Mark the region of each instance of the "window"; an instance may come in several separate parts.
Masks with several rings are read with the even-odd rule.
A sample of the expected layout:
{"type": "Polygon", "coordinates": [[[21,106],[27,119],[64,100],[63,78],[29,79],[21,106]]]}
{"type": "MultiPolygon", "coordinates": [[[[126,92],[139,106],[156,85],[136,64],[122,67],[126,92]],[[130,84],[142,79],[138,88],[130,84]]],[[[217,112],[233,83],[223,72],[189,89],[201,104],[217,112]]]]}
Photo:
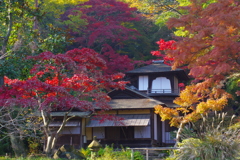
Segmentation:
{"type": "Polygon", "coordinates": [[[106,138],[112,140],[129,139],[133,139],[134,137],[134,128],[133,126],[129,126],[127,127],[106,127],[106,138]]]}
{"type": "Polygon", "coordinates": [[[120,134],[120,138],[123,139],[133,139],[134,137],[134,127],[130,126],[126,127],[121,127],[120,134]]]}
{"type": "Polygon", "coordinates": [[[139,90],[147,90],[148,88],[148,76],[139,76],[139,88],[138,86],[139,90]]]}
{"type": "Polygon", "coordinates": [[[152,86],[152,92],[150,93],[172,93],[171,89],[171,85],[170,80],[165,77],[157,77],[154,81],[153,79],[152,86]]]}
{"type": "Polygon", "coordinates": [[[106,133],[105,131],[106,137],[107,139],[112,140],[119,140],[120,138],[120,127],[106,127],[106,133]]]}
{"type": "Polygon", "coordinates": [[[145,127],[139,126],[141,127],[135,127],[135,131],[134,136],[136,138],[151,138],[150,132],[151,134],[150,127],[151,126],[143,126],[145,127]]]}

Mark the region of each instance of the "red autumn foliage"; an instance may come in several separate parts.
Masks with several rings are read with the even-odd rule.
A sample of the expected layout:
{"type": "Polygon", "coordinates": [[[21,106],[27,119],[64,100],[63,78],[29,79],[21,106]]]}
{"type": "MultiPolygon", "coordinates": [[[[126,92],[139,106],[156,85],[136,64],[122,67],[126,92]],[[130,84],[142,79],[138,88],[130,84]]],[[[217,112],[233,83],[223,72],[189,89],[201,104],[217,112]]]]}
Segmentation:
{"type": "Polygon", "coordinates": [[[81,14],[75,10],[82,12],[81,20],[82,19],[86,20],[87,25],[80,27],[78,32],[72,30],[71,33],[75,37],[75,46],[92,48],[98,51],[102,54],[104,59],[107,63],[107,68],[105,72],[106,74],[110,74],[114,73],[123,72],[123,73],[132,69],[134,65],[132,60],[126,55],[121,55],[116,51],[120,49],[124,46],[124,41],[132,39],[133,41],[139,34],[136,29],[129,27],[133,21],[138,21],[141,19],[134,13],[138,10],[135,8],[129,8],[128,4],[114,0],[90,0],[73,8],[69,9],[62,17],[62,20],[68,20],[70,15],[75,15],[81,14]]]}
{"type": "Polygon", "coordinates": [[[134,62],[126,55],[121,55],[115,52],[111,46],[107,44],[104,44],[103,47],[102,51],[103,53],[101,57],[106,61],[107,69],[104,70],[104,73],[107,74],[112,74],[118,72],[124,73],[125,72],[134,69],[134,62]]]}
{"type": "MultiPolygon", "coordinates": [[[[179,18],[171,18],[167,24],[169,28],[177,28],[181,27],[186,35],[185,37],[179,37],[177,41],[174,44],[175,49],[169,49],[165,52],[167,56],[174,59],[172,66],[173,69],[186,65],[190,71],[190,74],[195,80],[181,92],[180,96],[174,102],[180,106],[177,110],[183,113],[189,113],[184,116],[176,116],[167,115],[167,111],[160,116],[166,117],[171,120],[172,125],[178,126],[181,123],[186,123],[197,120],[202,117],[199,115],[212,111],[220,111],[228,104],[228,100],[232,96],[224,90],[224,83],[227,79],[227,77],[239,72],[240,64],[236,62],[239,56],[240,45],[239,40],[239,31],[240,25],[237,20],[240,19],[240,15],[239,2],[232,0],[219,0],[214,3],[208,4],[206,0],[191,0],[191,4],[188,6],[178,8],[185,10],[187,14],[183,15],[179,18]]],[[[170,110],[175,113],[176,113],[176,110],[170,110]]]]}
{"type": "Polygon", "coordinates": [[[164,62],[164,63],[170,66],[171,66],[171,64],[174,60],[174,58],[171,58],[166,55],[167,54],[162,54],[161,51],[174,50],[177,48],[174,45],[175,41],[174,40],[166,41],[162,39],[160,39],[160,40],[156,42],[159,46],[159,50],[157,51],[153,51],[150,53],[154,56],[156,56],[165,61],[164,62]]]}
{"type": "Polygon", "coordinates": [[[50,52],[44,52],[37,56],[29,57],[29,58],[37,60],[37,64],[32,68],[31,72],[33,76],[24,81],[16,80],[12,80],[5,77],[5,86],[0,88],[0,94],[1,98],[0,105],[6,107],[18,106],[21,107],[31,107],[36,108],[37,106],[39,110],[43,110],[47,112],[55,111],[59,110],[66,111],[73,108],[83,111],[95,111],[96,108],[101,109],[109,109],[107,102],[111,101],[107,95],[106,91],[115,88],[124,89],[126,82],[120,80],[123,78],[124,74],[107,75],[103,75],[102,72],[106,67],[106,63],[94,50],[86,48],[82,49],[74,49],[69,51],[64,54],[59,54],[55,55],[50,52]]]}
{"type": "Polygon", "coordinates": [[[80,13],[75,11],[78,10],[82,12],[81,18],[87,21],[88,24],[82,28],[79,32],[73,32],[79,45],[91,47],[95,43],[101,43],[103,44],[110,40],[112,44],[113,43],[120,43],[126,40],[134,39],[137,32],[135,29],[127,28],[129,27],[124,26],[124,23],[128,23],[133,21],[137,21],[141,20],[133,15],[137,8],[129,8],[128,4],[114,0],[91,0],[79,5],[74,8],[69,10],[63,15],[62,19],[67,20],[69,15],[75,15],[80,13]]]}

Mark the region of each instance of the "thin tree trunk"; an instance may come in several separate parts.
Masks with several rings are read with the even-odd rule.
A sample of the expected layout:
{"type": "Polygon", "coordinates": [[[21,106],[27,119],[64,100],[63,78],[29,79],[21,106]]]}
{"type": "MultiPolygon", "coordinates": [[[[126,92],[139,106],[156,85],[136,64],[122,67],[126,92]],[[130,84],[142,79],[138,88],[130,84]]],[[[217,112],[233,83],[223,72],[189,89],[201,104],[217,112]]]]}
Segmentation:
{"type": "Polygon", "coordinates": [[[56,143],[55,140],[56,142],[55,138],[56,140],[55,136],[51,135],[50,134],[47,138],[47,142],[46,145],[45,150],[44,150],[47,156],[48,157],[52,157],[53,155],[53,154],[55,147],[54,149],[55,145],[54,144],[56,143]]]}
{"type": "Polygon", "coordinates": [[[11,134],[9,135],[10,137],[11,145],[13,150],[15,154],[15,157],[26,157],[27,155],[26,149],[22,140],[18,134],[16,136],[16,133],[11,134]]]}
{"type": "Polygon", "coordinates": [[[7,55],[6,50],[10,35],[11,35],[12,27],[12,23],[13,19],[12,21],[11,5],[11,1],[9,0],[8,3],[9,3],[8,6],[9,4],[8,9],[8,15],[7,17],[8,23],[6,35],[7,36],[3,37],[3,42],[2,47],[0,53],[0,59],[2,59],[6,57],[7,55]]]}
{"type": "Polygon", "coordinates": [[[44,129],[47,139],[46,145],[44,151],[48,157],[52,157],[54,153],[55,147],[58,137],[68,120],[69,120],[74,117],[76,116],[67,117],[69,116],[67,115],[71,112],[72,108],[70,111],[66,112],[63,118],[62,124],[61,125],[57,131],[51,131],[50,127],[49,125],[52,120],[51,116],[47,114],[42,110],[41,113],[43,120],[44,125],[44,129]]]}
{"type": "Polygon", "coordinates": [[[181,138],[181,134],[183,130],[184,126],[184,123],[181,122],[176,135],[176,140],[175,147],[177,147],[179,142],[180,142],[181,138]]]}
{"type": "MultiPolygon", "coordinates": [[[[33,28],[35,30],[39,29],[37,17],[35,15],[34,19],[34,23],[33,28]]],[[[35,7],[37,10],[38,6],[38,0],[35,0],[35,7]]]]}

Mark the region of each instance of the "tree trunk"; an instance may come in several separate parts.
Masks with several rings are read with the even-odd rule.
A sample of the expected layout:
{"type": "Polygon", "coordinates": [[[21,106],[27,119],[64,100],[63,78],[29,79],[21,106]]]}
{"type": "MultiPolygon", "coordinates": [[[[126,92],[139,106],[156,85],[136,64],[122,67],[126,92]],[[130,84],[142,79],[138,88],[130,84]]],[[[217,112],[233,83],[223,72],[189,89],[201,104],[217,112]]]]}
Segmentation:
{"type": "Polygon", "coordinates": [[[15,133],[13,134],[8,135],[10,136],[11,145],[13,150],[15,154],[15,157],[26,157],[27,155],[27,154],[24,144],[22,140],[18,134],[15,133]]]}
{"type": "Polygon", "coordinates": [[[68,117],[68,115],[71,111],[66,112],[63,118],[61,126],[59,127],[57,131],[55,131],[51,130],[49,124],[53,121],[51,116],[52,115],[48,114],[42,110],[41,109],[41,114],[43,119],[44,127],[44,131],[46,135],[46,145],[44,151],[48,157],[52,157],[54,153],[55,146],[59,135],[62,130],[67,122],[67,121],[76,116],[74,116],[68,117]]]}
{"type": "Polygon", "coordinates": [[[55,140],[54,141],[55,137],[52,135],[51,135],[47,137],[47,142],[46,143],[45,150],[44,150],[46,154],[48,157],[52,157],[54,153],[52,152],[54,152],[55,140]]]}
{"type": "Polygon", "coordinates": [[[176,135],[176,140],[175,147],[177,147],[179,142],[180,142],[181,134],[183,130],[184,126],[184,123],[181,122],[176,135]]]}

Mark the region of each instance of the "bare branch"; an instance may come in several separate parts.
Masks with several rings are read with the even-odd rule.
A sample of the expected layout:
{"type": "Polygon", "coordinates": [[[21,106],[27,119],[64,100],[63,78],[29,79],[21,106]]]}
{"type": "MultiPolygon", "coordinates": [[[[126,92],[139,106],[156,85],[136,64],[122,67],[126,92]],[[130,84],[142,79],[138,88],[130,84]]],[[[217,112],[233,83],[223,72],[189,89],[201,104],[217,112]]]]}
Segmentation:
{"type": "Polygon", "coordinates": [[[7,135],[2,137],[1,137],[0,141],[4,139],[8,136],[12,135],[16,136],[17,134],[21,139],[24,137],[36,137],[36,132],[33,131],[35,130],[39,130],[40,126],[36,117],[34,117],[30,114],[28,113],[31,111],[27,110],[30,108],[20,108],[4,107],[0,107],[0,134],[3,135],[7,135]]]}
{"type": "MultiPolygon", "coordinates": [[[[3,53],[5,54],[1,54],[0,59],[0,60],[3,59],[8,56],[8,53],[3,53]]],[[[1,52],[0,51],[0,53],[1,53],[1,52]]]]}

